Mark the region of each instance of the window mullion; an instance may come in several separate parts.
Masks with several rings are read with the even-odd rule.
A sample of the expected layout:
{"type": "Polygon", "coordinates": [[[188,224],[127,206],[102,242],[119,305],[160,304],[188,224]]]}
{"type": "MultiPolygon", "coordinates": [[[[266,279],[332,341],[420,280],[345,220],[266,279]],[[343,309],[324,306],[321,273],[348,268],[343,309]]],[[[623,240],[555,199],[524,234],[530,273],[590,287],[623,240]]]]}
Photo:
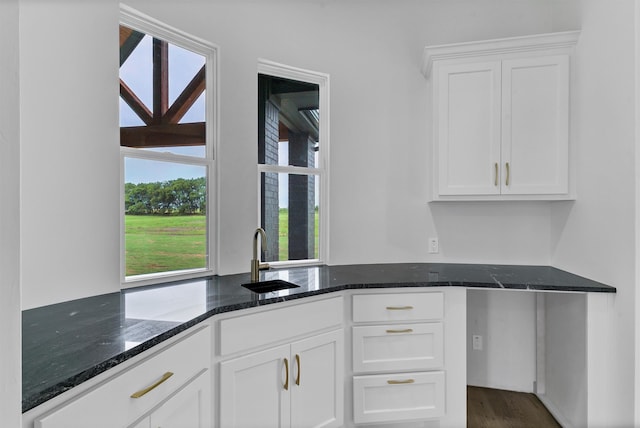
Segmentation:
{"type": "Polygon", "coordinates": [[[323,170],[319,168],[313,168],[293,166],[270,165],[266,164],[258,164],[258,172],[273,173],[281,173],[303,175],[322,175],[323,170]]]}
{"type": "Polygon", "coordinates": [[[170,162],[176,162],[186,164],[208,166],[212,164],[212,159],[190,156],[183,155],[167,152],[159,152],[148,150],[142,150],[134,148],[124,147],[120,148],[122,154],[127,157],[170,162]]]}

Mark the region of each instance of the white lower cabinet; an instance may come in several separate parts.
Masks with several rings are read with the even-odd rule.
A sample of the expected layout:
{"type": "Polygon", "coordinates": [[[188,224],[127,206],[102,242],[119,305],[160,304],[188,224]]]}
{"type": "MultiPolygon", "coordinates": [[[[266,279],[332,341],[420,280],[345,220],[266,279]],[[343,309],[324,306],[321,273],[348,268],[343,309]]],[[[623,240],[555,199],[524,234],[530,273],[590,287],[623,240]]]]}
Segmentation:
{"type": "Polygon", "coordinates": [[[444,296],[442,292],[426,292],[422,293],[384,293],[353,295],[352,353],[353,373],[353,399],[354,423],[390,423],[441,418],[445,415],[446,387],[444,353],[444,296]]]}
{"type": "Polygon", "coordinates": [[[141,421],[130,428],[208,428],[213,426],[210,409],[211,407],[210,399],[211,395],[211,380],[210,371],[206,370],[198,376],[187,385],[141,421]]]}
{"type": "Polygon", "coordinates": [[[427,419],[443,417],[445,408],[445,375],[443,371],[423,372],[378,375],[354,376],[354,423],[397,422],[408,420],[427,419]]]}
{"type": "Polygon", "coordinates": [[[154,353],[123,371],[35,419],[34,428],[127,428],[157,427],[204,428],[212,426],[211,403],[211,375],[209,370],[211,357],[211,333],[209,327],[196,329],[165,348],[154,353]]]}
{"type": "Polygon", "coordinates": [[[220,363],[220,427],[277,427],[290,425],[290,403],[287,380],[288,372],[287,367],[290,356],[289,346],[281,346],[220,363]]]}
{"type": "Polygon", "coordinates": [[[344,376],[343,331],[339,329],[295,342],[221,362],[220,367],[220,427],[252,428],[291,427],[299,428],[310,427],[341,427],[343,422],[343,380],[344,376]]]}
{"type": "Polygon", "coordinates": [[[291,426],[295,428],[300,427],[340,427],[343,421],[344,397],[344,369],[343,330],[333,332],[312,337],[295,343],[291,345],[293,383],[291,390],[291,426]]]}
{"type": "Polygon", "coordinates": [[[402,324],[393,324],[353,327],[353,356],[354,372],[363,372],[389,370],[413,370],[439,368],[443,366],[443,326],[441,322],[432,322],[430,323],[402,324]]]}

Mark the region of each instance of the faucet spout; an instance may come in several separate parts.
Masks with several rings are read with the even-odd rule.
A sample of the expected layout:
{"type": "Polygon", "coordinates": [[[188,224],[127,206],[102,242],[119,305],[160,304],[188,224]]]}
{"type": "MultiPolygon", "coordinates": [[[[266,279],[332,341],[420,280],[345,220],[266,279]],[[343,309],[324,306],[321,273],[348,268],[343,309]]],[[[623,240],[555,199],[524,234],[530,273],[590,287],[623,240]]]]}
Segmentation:
{"type": "MultiPolygon", "coordinates": [[[[259,271],[261,267],[260,261],[258,255],[258,245],[257,243],[259,234],[261,239],[261,247],[263,251],[266,251],[267,243],[267,237],[265,231],[261,228],[257,228],[254,234],[253,239],[253,257],[251,261],[251,282],[259,282],[259,271]]],[[[264,266],[268,268],[268,265],[264,266]]]]}

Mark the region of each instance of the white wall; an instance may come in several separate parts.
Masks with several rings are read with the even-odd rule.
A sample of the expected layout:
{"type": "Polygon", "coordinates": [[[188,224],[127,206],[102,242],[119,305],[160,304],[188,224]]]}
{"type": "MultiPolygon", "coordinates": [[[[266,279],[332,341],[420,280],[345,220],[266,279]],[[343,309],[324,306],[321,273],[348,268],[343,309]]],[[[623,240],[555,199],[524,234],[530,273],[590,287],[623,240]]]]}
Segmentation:
{"type": "Polygon", "coordinates": [[[19,138],[19,111],[17,107],[19,103],[18,0],[2,0],[0,4],[0,196],[0,327],[0,341],[2,348],[0,355],[0,419],[3,426],[20,427],[21,391],[21,329],[19,268],[20,258],[20,220],[19,167],[20,153],[19,138]]]}
{"type": "MultiPolygon", "coordinates": [[[[593,0],[582,2],[582,31],[577,48],[577,100],[573,114],[573,133],[577,146],[577,167],[578,199],[574,204],[560,203],[552,207],[552,265],[616,286],[614,332],[610,354],[610,403],[602,403],[611,419],[607,421],[607,426],[628,425],[633,421],[634,399],[634,339],[636,270],[635,223],[636,219],[635,126],[635,63],[634,2],[630,0],[610,2],[593,0]]],[[[573,385],[572,390],[577,390],[582,385],[573,385]]]]}
{"type": "Polygon", "coordinates": [[[534,392],[533,384],[536,379],[535,357],[536,353],[536,294],[520,291],[468,289],[467,294],[467,380],[470,385],[529,392],[534,392]],[[482,335],[482,350],[473,350],[471,338],[474,335],[482,335]]]}
{"type": "Polygon", "coordinates": [[[91,2],[22,0],[20,4],[20,40],[22,232],[22,288],[24,309],[61,301],[119,290],[119,144],[118,121],[118,5],[116,1],[91,2]]]}

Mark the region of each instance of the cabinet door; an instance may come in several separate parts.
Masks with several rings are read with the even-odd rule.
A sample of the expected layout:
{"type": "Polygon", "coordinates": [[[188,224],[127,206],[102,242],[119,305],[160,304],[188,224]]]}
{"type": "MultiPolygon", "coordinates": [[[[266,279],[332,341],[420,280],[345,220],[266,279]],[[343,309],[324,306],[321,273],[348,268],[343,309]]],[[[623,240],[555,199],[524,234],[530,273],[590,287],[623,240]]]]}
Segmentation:
{"type": "Polygon", "coordinates": [[[569,61],[567,54],[529,58],[504,60],[502,66],[502,101],[503,107],[502,130],[502,194],[568,194],[568,189],[569,61]]]}
{"type": "Polygon", "coordinates": [[[435,92],[437,103],[436,139],[437,137],[438,187],[437,192],[441,195],[490,195],[499,194],[500,168],[500,132],[501,92],[500,77],[501,69],[499,60],[490,62],[447,65],[439,67],[435,92]]]}
{"type": "Polygon", "coordinates": [[[220,366],[220,427],[266,428],[285,427],[290,426],[290,390],[292,386],[292,380],[290,374],[291,365],[289,361],[290,346],[286,345],[222,362],[220,366]]]}
{"type": "Polygon", "coordinates": [[[344,405],[344,371],[343,330],[338,330],[297,342],[291,345],[292,365],[292,377],[293,381],[291,399],[291,426],[297,428],[318,427],[339,427],[343,425],[344,405]]]}
{"type": "Polygon", "coordinates": [[[210,371],[206,370],[151,414],[150,419],[150,428],[208,428],[212,426],[212,422],[211,411],[212,407],[211,396],[211,382],[210,371]]]}

